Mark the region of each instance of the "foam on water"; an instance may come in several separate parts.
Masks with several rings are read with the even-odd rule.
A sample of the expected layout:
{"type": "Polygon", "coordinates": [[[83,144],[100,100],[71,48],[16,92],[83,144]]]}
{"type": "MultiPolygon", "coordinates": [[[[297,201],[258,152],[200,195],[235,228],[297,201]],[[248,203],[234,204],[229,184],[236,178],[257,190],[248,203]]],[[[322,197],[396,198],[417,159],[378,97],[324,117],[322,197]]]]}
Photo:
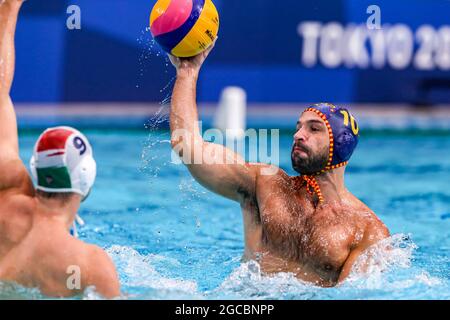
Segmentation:
{"type": "Polygon", "coordinates": [[[333,288],[320,288],[299,280],[291,273],[280,273],[269,276],[263,276],[257,262],[251,261],[243,264],[230,275],[220,287],[213,291],[212,295],[220,298],[257,299],[331,299],[335,298],[346,299],[383,298],[387,292],[401,299],[411,299],[425,297],[430,292],[424,293],[437,285],[448,289],[448,281],[432,276],[425,270],[415,267],[413,254],[417,247],[408,235],[402,234],[397,234],[369,248],[356,262],[348,279],[341,284],[333,288]],[[364,268],[368,272],[362,272],[364,268]]]}
{"type": "MultiPolygon", "coordinates": [[[[118,270],[123,293],[121,298],[126,299],[285,299],[307,300],[314,299],[371,299],[385,299],[387,292],[392,299],[422,299],[429,298],[433,291],[450,292],[448,280],[430,275],[427,271],[414,266],[414,253],[417,247],[409,235],[397,234],[378,243],[367,250],[356,262],[348,279],[334,288],[321,288],[300,280],[291,273],[281,273],[264,276],[257,261],[244,262],[237,268],[215,289],[206,291],[199,291],[197,282],[193,279],[172,278],[163,274],[165,270],[157,270],[156,266],[161,265],[165,269],[173,269],[181,266],[183,262],[175,259],[153,254],[144,255],[129,247],[115,245],[107,249],[118,270]]],[[[0,299],[44,299],[37,289],[27,289],[14,284],[0,283],[0,299]]],[[[82,296],[75,299],[99,299],[103,298],[92,288],[88,288],[82,296]]],[[[434,298],[441,299],[450,298],[450,294],[434,298]]]]}
{"type": "MultiPolygon", "coordinates": [[[[164,299],[192,299],[197,297],[197,285],[195,281],[190,280],[166,278],[157,271],[154,266],[155,263],[163,261],[165,265],[174,267],[180,264],[177,260],[157,255],[142,255],[132,248],[121,246],[113,246],[107,250],[116,265],[120,278],[121,285],[126,290],[124,298],[139,299],[139,298],[164,299]],[[138,296],[135,292],[134,288],[138,288],[141,292],[143,288],[147,289],[147,293],[153,296],[142,296],[142,291],[138,296]]],[[[197,298],[201,298],[199,295],[197,298]]]]}
{"type": "Polygon", "coordinates": [[[445,281],[437,277],[431,276],[428,272],[413,266],[413,255],[417,247],[408,235],[402,234],[397,234],[368,249],[356,262],[349,278],[342,284],[333,288],[321,288],[297,279],[292,273],[280,273],[272,275],[265,275],[261,272],[259,264],[255,261],[243,263],[229,275],[219,287],[210,291],[198,292],[197,285],[194,280],[173,279],[165,278],[155,270],[152,264],[162,260],[168,264],[177,265],[179,261],[156,255],[143,256],[130,248],[115,246],[108,250],[119,266],[123,287],[147,287],[157,290],[166,290],[165,297],[173,297],[169,291],[176,291],[178,296],[183,295],[196,299],[206,298],[211,299],[332,299],[337,296],[347,299],[363,299],[369,296],[372,298],[390,291],[404,292],[398,298],[420,298],[419,291],[426,291],[432,287],[443,286],[445,281]],[[367,266],[366,272],[362,272],[363,266],[367,266]],[[405,294],[410,289],[411,295],[405,294]]]}
{"type": "MultiPolygon", "coordinates": [[[[352,298],[365,298],[365,296],[375,299],[379,298],[382,299],[386,297],[401,299],[429,299],[432,292],[436,292],[437,287],[442,287],[443,292],[450,292],[448,279],[438,277],[432,275],[427,271],[416,265],[415,252],[418,248],[412,240],[410,235],[401,234],[397,234],[374,245],[358,258],[349,277],[340,288],[342,293],[349,293],[353,292],[359,295],[352,298]]],[[[437,299],[446,297],[434,297],[437,299]]],[[[450,298],[450,293],[446,295],[450,298]]]]}
{"type": "Polygon", "coordinates": [[[291,273],[280,273],[268,276],[261,273],[259,264],[255,261],[249,261],[241,265],[216,289],[206,294],[211,298],[218,299],[287,299],[291,298],[300,299],[313,299],[315,295],[314,291],[318,289],[317,288],[305,282],[299,280],[291,273]]]}
{"type": "Polygon", "coordinates": [[[26,300],[43,299],[45,298],[38,289],[33,289],[25,288],[21,286],[14,283],[4,282],[0,282],[0,300],[26,300]]]}

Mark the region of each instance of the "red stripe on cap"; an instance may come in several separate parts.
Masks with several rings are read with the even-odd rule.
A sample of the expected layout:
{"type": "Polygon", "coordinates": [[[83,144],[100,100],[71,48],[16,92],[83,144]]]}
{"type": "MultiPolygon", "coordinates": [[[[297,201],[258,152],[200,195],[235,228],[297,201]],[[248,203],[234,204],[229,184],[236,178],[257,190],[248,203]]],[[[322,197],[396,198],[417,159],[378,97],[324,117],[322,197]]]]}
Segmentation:
{"type": "Polygon", "coordinates": [[[59,152],[53,153],[52,154],[48,154],[47,157],[52,157],[60,155],[64,155],[66,153],[63,151],[59,152]]]}
{"type": "Polygon", "coordinates": [[[66,129],[52,129],[43,134],[43,135],[39,141],[37,148],[37,152],[59,149],[65,149],[66,142],[69,136],[74,132],[66,129]]]}

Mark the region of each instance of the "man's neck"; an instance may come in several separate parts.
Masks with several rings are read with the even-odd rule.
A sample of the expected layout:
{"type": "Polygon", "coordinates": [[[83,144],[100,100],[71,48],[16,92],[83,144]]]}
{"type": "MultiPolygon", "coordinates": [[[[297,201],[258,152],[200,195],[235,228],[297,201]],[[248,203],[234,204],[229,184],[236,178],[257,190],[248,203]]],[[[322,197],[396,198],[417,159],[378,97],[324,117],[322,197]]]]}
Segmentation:
{"type": "Polygon", "coordinates": [[[344,179],[345,166],[340,168],[334,169],[321,174],[315,177],[318,184],[322,193],[325,202],[339,202],[346,196],[348,192],[345,186],[344,179]]]}
{"type": "Polygon", "coordinates": [[[43,210],[45,218],[50,219],[54,222],[56,222],[69,231],[73,224],[79,208],[80,200],[75,196],[67,200],[63,201],[60,199],[50,199],[42,197],[38,197],[39,204],[43,210]]]}

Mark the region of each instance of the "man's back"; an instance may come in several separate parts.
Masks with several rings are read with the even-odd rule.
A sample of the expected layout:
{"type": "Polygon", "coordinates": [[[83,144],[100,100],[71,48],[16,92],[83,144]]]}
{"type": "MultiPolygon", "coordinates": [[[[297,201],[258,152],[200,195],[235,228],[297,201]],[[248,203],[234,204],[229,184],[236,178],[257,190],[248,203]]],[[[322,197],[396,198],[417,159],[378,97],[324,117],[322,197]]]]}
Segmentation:
{"type": "Polygon", "coordinates": [[[23,0],[3,0],[0,6],[0,62],[0,108],[0,281],[12,281],[28,287],[36,287],[49,296],[71,296],[81,293],[87,286],[96,286],[97,292],[106,297],[117,297],[120,293],[118,278],[112,261],[102,249],[83,243],[70,235],[70,230],[82,201],[87,198],[95,181],[96,167],[92,149],[86,137],[76,129],[68,127],[59,127],[46,130],[39,138],[35,146],[30,164],[31,172],[37,181],[35,187],[19,155],[17,121],[10,93],[14,74],[15,58],[14,38],[18,14],[23,0]]]}
{"type": "MultiPolygon", "coordinates": [[[[119,291],[116,272],[110,259],[102,249],[85,243],[71,236],[67,229],[61,228],[58,212],[52,212],[40,203],[39,198],[34,196],[31,188],[28,194],[22,192],[29,189],[25,186],[17,189],[0,190],[0,281],[12,281],[28,287],[38,287],[43,294],[54,296],[71,296],[81,293],[89,284],[96,283],[100,292],[109,297],[117,295],[119,291]],[[77,277],[79,273],[79,280],[75,278],[71,283],[71,276],[77,277]]],[[[23,181],[27,184],[31,183],[25,169],[23,169],[23,181]]]]}

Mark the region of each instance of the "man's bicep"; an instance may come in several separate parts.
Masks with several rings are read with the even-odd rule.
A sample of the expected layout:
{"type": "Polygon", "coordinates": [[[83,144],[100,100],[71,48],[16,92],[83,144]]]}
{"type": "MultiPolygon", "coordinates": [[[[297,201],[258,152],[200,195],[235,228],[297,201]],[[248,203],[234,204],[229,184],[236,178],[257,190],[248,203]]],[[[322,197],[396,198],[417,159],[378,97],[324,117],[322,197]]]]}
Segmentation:
{"type": "Polygon", "coordinates": [[[13,189],[22,189],[23,192],[29,194],[33,189],[33,185],[27,170],[19,156],[18,135],[16,117],[12,102],[9,96],[0,96],[0,190],[13,189]]]}
{"type": "Polygon", "coordinates": [[[17,124],[16,117],[12,102],[9,96],[0,97],[0,162],[9,160],[19,157],[18,150],[18,141],[17,124]]]}
{"type": "Polygon", "coordinates": [[[184,159],[184,161],[193,177],[202,185],[206,188],[218,194],[235,201],[239,201],[240,197],[240,193],[246,193],[251,194],[255,192],[256,177],[265,165],[247,163],[240,155],[221,145],[212,143],[205,142],[203,145],[201,158],[197,158],[197,163],[188,164],[184,159]]]}
{"type": "Polygon", "coordinates": [[[339,276],[338,283],[342,282],[349,276],[356,261],[362,253],[365,250],[361,250],[357,248],[351,251],[341,270],[341,272],[339,276]]]}
{"type": "Polygon", "coordinates": [[[209,190],[231,200],[239,201],[241,192],[250,194],[254,193],[256,178],[256,170],[250,164],[238,165],[234,164],[222,165],[215,164],[213,165],[189,165],[188,168],[190,172],[197,182],[209,190]]]}

